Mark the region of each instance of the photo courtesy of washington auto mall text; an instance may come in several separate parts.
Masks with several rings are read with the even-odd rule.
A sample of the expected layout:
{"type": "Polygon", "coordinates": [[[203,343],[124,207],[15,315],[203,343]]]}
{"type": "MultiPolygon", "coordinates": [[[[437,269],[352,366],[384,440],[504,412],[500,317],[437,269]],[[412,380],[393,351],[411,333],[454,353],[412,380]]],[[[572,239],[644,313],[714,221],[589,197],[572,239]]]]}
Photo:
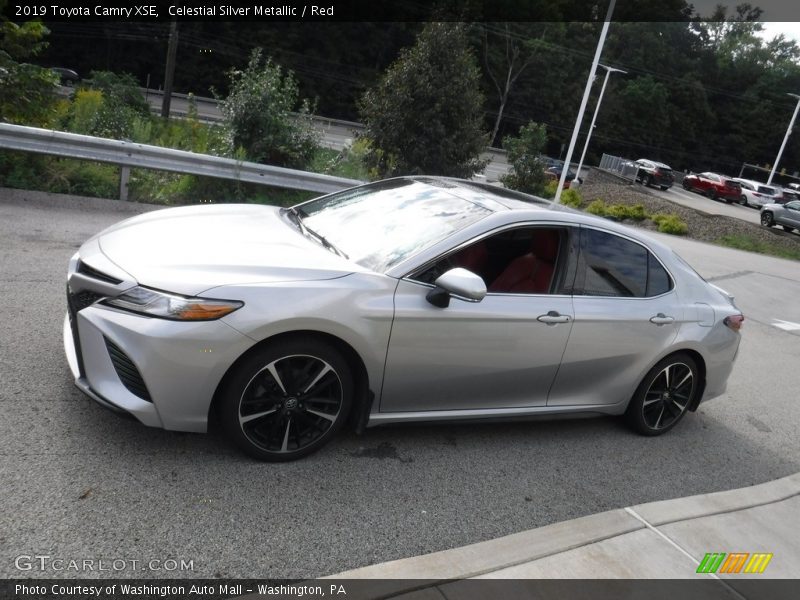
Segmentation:
{"type": "Polygon", "coordinates": [[[205,600],[221,600],[229,598],[267,597],[280,599],[301,598],[335,598],[364,597],[359,594],[348,596],[348,585],[341,582],[330,582],[309,584],[297,583],[260,582],[256,580],[223,582],[211,580],[182,581],[173,583],[166,580],[131,581],[109,580],[94,583],[60,582],[53,580],[42,580],[34,582],[9,582],[0,584],[0,595],[3,599],[12,598],[41,599],[45,598],[77,600],[91,599],[114,600],[125,598],[138,600],[195,598],[205,600]]]}

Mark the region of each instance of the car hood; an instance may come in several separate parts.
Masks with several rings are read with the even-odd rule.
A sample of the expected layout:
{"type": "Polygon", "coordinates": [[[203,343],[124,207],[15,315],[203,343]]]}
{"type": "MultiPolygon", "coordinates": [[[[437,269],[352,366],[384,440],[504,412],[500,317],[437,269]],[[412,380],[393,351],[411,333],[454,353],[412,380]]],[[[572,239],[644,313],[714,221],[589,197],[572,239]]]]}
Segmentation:
{"type": "Polygon", "coordinates": [[[87,242],[81,250],[81,258],[92,266],[92,249],[98,250],[139,284],[176,293],[194,295],[217,286],[330,279],[365,270],[355,263],[336,255],[300,232],[295,225],[283,217],[278,208],[264,205],[226,204],[193,206],[159,210],[125,220],[103,231],[87,242]]]}

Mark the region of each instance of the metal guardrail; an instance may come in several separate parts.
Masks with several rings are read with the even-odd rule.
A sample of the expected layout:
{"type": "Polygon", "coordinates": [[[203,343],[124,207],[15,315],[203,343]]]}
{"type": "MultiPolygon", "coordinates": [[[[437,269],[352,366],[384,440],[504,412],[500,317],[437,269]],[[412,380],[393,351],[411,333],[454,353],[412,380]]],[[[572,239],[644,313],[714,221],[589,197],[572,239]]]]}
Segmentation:
{"type": "Polygon", "coordinates": [[[0,148],[116,164],[121,166],[120,187],[120,199],[127,200],[130,168],[142,168],[226,179],[275,187],[323,193],[328,193],[361,184],[361,181],[308,172],[155,146],[30,127],[0,123],[0,148]]]}

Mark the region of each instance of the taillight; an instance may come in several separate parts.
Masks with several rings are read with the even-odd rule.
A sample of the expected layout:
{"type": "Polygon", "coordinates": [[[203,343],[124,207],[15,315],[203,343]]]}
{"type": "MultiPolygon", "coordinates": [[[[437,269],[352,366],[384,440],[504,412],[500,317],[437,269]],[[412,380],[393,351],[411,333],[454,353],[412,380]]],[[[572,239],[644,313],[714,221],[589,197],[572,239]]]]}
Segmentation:
{"type": "Polygon", "coordinates": [[[728,328],[736,332],[739,332],[742,326],[745,317],[741,314],[737,315],[732,315],[725,318],[723,322],[728,328]]]}

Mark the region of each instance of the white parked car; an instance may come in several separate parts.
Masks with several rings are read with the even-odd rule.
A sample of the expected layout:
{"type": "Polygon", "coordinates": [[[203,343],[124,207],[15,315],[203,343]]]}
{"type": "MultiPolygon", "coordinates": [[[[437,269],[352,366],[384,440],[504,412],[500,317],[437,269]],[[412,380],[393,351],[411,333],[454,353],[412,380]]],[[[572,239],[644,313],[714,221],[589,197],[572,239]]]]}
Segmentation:
{"type": "Polygon", "coordinates": [[[778,187],[774,186],[769,186],[761,182],[739,178],[733,179],[741,184],[741,203],[748,206],[759,208],[767,204],[775,202],[775,197],[780,195],[780,191],[778,187]]]}

